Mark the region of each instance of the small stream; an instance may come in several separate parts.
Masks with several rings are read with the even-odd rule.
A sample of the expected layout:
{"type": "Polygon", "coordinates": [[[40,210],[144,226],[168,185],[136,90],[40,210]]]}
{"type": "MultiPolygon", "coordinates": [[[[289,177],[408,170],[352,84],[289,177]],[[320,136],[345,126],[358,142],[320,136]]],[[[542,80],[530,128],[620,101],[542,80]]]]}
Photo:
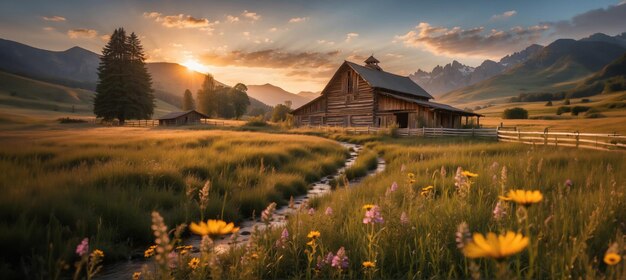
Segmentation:
{"type": "MultiPolygon", "coordinates": [[[[340,142],[341,145],[350,150],[350,155],[346,160],[344,166],[338,169],[334,174],[324,177],[318,181],[311,184],[307,193],[294,198],[294,208],[290,208],[286,205],[278,207],[274,213],[270,226],[274,228],[286,224],[288,216],[296,212],[303,204],[308,202],[312,198],[330,193],[332,189],[329,183],[333,179],[343,175],[346,169],[353,165],[363,147],[361,145],[344,142],[340,142]]],[[[97,279],[127,279],[131,278],[133,272],[141,271],[143,266],[149,262],[139,256],[135,258],[113,264],[105,265],[103,271],[98,275],[97,279]]],[[[261,231],[265,229],[265,224],[258,219],[254,220],[249,218],[238,224],[240,228],[238,238],[235,243],[228,237],[213,240],[214,242],[216,251],[227,251],[230,246],[238,246],[247,244],[255,227],[261,231]]],[[[379,173],[385,170],[386,164],[382,158],[378,158],[377,168],[369,171],[365,176],[353,179],[349,182],[351,187],[355,186],[366,177],[379,173]]],[[[192,245],[195,249],[200,247],[201,237],[193,235],[184,240],[184,245],[192,245]]]]}

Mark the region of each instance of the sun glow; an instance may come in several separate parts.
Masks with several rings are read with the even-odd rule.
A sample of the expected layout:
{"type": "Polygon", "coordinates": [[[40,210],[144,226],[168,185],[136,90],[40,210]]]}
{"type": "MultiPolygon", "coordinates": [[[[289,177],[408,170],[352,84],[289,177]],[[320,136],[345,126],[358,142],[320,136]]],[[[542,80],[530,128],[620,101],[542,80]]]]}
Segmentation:
{"type": "Polygon", "coordinates": [[[182,63],[182,65],[186,67],[189,71],[194,71],[202,73],[206,73],[210,72],[209,69],[210,71],[209,67],[200,63],[196,60],[188,60],[182,63]]]}

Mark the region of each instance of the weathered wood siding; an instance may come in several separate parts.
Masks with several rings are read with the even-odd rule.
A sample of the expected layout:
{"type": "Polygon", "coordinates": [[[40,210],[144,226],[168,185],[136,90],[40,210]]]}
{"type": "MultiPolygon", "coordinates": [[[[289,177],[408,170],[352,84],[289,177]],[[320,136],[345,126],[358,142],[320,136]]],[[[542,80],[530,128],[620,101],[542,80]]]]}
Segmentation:
{"type": "Polygon", "coordinates": [[[309,103],[300,108],[295,115],[295,121],[297,126],[306,125],[324,125],[324,118],[326,107],[326,96],[321,96],[309,103]]]}
{"type": "Polygon", "coordinates": [[[434,127],[461,128],[461,116],[450,112],[438,111],[420,105],[415,103],[409,102],[384,95],[377,95],[377,115],[380,119],[380,126],[388,126],[397,122],[395,114],[401,112],[408,112],[408,128],[434,127]]]}
{"type": "Polygon", "coordinates": [[[374,111],[374,90],[360,76],[347,65],[343,65],[340,69],[337,74],[329,83],[324,94],[328,99],[326,114],[327,118],[325,122],[329,125],[348,126],[369,126],[373,125],[374,111]]]}

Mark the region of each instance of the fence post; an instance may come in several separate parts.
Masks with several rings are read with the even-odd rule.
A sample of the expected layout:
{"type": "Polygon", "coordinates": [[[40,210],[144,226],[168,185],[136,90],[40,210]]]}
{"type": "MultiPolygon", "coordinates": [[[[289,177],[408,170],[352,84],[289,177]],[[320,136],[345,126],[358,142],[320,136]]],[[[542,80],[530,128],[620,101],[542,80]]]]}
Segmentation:
{"type": "Polygon", "coordinates": [[[518,142],[521,142],[521,134],[519,130],[517,130],[518,138],[518,142]]]}
{"type": "Polygon", "coordinates": [[[548,144],[548,130],[547,126],[544,130],[544,145],[547,146],[548,144]]]}
{"type": "Polygon", "coordinates": [[[579,133],[580,135],[579,131],[576,131],[576,148],[580,147],[579,146],[579,133]]]}

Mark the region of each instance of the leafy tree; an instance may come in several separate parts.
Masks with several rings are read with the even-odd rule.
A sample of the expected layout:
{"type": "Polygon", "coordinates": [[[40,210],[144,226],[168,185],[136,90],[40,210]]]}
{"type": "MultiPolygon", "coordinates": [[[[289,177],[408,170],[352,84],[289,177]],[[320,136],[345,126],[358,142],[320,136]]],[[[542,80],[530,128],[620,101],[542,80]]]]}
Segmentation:
{"type": "Polygon", "coordinates": [[[528,111],[522,108],[518,107],[514,107],[514,108],[505,109],[503,113],[503,119],[527,119],[528,117],[528,111]]]}
{"type": "Polygon", "coordinates": [[[290,106],[292,102],[288,101],[284,103],[286,104],[279,104],[275,106],[272,112],[272,115],[271,120],[274,122],[285,121],[287,118],[291,110],[290,106]]]}
{"type": "Polygon", "coordinates": [[[228,88],[219,86],[216,90],[213,102],[216,107],[216,112],[218,117],[228,119],[234,117],[234,112],[232,104],[229,93],[230,90],[228,88]]]}
{"type": "Polygon", "coordinates": [[[195,109],[195,104],[191,91],[188,89],[186,89],[183,96],[183,110],[186,111],[195,109]]]}
{"type": "Polygon", "coordinates": [[[249,105],[250,105],[250,101],[248,96],[246,92],[248,90],[246,86],[241,83],[237,83],[229,92],[230,98],[232,105],[233,112],[235,118],[238,119],[246,112],[249,105]]]}
{"type": "Polygon", "coordinates": [[[151,78],[145,66],[145,56],[138,36],[133,33],[127,37],[123,28],[118,28],[113,33],[109,41],[103,50],[98,71],[98,82],[96,88],[96,96],[94,100],[94,112],[96,116],[109,120],[118,119],[122,125],[125,120],[134,118],[141,119],[150,118],[154,110],[154,97],[152,88],[151,78]]]}
{"type": "Polygon", "coordinates": [[[197,95],[197,108],[200,112],[205,114],[209,116],[212,116],[217,113],[216,111],[217,107],[216,100],[216,83],[212,75],[207,74],[203,83],[201,89],[198,90],[197,95]]]}

